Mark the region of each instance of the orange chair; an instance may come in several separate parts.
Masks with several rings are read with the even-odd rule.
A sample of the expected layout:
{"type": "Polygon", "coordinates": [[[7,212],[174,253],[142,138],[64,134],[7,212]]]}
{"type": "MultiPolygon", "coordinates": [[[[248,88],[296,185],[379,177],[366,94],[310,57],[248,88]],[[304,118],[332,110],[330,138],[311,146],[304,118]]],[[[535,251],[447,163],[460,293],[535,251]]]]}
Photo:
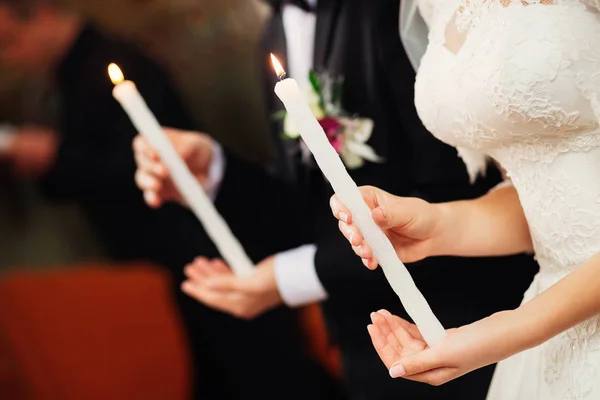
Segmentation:
{"type": "MultiPolygon", "coordinates": [[[[140,265],[113,266],[100,264],[91,264],[83,267],[59,269],[46,272],[21,272],[0,280],[0,399],[15,400],[27,399],[44,400],[119,400],[123,399],[170,400],[188,399],[190,394],[191,372],[188,347],[172,301],[168,276],[159,269],[140,265]]],[[[331,346],[319,306],[314,305],[301,309],[300,316],[309,353],[334,376],[340,375],[339,355],[337,349],[331,346]]]]}
{"type": "Polygon", "coordinates": [[[49,272],[33,272],[16,274],[0,280],[0,399],[81,400],[119,400],[123,399],[170,400],[188,399],[190,394],[190,361],[181,325],[173,309],[168,278],[158,269],[142,266],[120,266],[90,265],[83,268],[60,269],[49,272]]]}
{"type": "Polygon", "coordinates": [[[328,331],[323,318],[322,311],[319,305],[316,304],[305,307],[300,310],[300,320],[308,345],[308,353],[318,362],[333,376],[337,378],[341,378],[341,361],[339,349],[331,344],[328,331]]]}

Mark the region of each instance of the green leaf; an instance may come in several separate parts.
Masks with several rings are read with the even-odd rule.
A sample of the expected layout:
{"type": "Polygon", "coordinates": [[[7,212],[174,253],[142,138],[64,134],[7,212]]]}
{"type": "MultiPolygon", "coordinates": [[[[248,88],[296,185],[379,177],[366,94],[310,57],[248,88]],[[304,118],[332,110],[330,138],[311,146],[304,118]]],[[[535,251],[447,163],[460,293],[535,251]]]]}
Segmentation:
{"type": "Polygon", "coordinates": [[[284,132],[283,131],[280,135],[280,137],[284,140],[289,140],[289,141],[293,140],[297,140],[298,138],[298,136],[294,137],[290,136],[284,132]]]}
{"type": "Polygon", "coordinates": [[[320,98],[321,94],[321,86],[320,81],[316,74],[311,70],[309,73],[309,77],[310,85],[311,83],[313,89],[319,96],[320,98]]]}
{"type": "Polygon", "coordinates": [[[309,73],[309,80],[312,87],[315,92],[318,96],[319,100],[319,107],[323,110],[325,110],[325,103],[322,91],[322,86],[321,82],[319,78],[315,72],[311,70],[309,73]]]}
{"type": "Polygon", "coordinates": [[[280,110],[280,111],[273,113],[272,116],[273,120],[281,120],[285,119],[287,113],[286,110],[280,110]]]}

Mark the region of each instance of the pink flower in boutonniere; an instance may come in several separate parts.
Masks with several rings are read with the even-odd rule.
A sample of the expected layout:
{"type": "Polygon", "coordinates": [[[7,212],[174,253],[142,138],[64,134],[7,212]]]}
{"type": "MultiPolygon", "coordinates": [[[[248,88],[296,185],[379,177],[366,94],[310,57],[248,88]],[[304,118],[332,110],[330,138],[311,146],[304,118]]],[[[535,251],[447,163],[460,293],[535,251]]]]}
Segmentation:
{"type": "Polygon", "coordinates": [[[319,123],[325,132],[329,140],[329,141],[338,154],[342,150],[343,140],[342,134],[342,130],[343,126],[337,119],[330,117],[326,117],[317,121],[320,122],[319,123]]]}
{"type": "MultiPolygon", "coordinates": [[[[364,165],[365,160],[378,163],[385,161],[366,143],[370,138],[375,124],[371,119],[347,117],[341,107],[341,79],[333,79],[327,75],[317,75],[310,73],[310,87],[306,88],[306,96],[311,110],[325,132],[331,144],[342,159],[348,169],[355,169],[364,165]]],[[[287,114],[284,114],[284,136],[289,139],[296,139],[300,136],[287,114]]],[[[302,151],[305,156],[310,155],[308,149],[302,147],[302,151]]],[[[305,146],[303,141],[301,146],[305,146]]]]}

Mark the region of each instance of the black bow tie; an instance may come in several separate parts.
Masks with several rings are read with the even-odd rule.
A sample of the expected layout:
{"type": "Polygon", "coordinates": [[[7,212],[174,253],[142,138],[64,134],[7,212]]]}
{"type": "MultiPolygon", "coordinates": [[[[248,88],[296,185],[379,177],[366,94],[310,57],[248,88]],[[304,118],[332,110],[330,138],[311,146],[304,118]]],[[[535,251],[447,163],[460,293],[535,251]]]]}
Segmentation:
{"type": "Polygon", "coordinates": [[[315,8],[314,8],[305,0],[287,0],[283,3],[296,6],[306,12],[315,12],[315,8]]]}

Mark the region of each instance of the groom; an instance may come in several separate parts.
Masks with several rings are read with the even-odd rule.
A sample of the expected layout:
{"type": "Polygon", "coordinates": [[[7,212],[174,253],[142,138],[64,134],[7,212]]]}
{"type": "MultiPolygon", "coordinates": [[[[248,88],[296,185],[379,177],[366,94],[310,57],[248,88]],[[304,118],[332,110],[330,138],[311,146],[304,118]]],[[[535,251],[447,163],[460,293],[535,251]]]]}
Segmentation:
{"type": "MultiPolygon", "coordinates": [[[[279,55],[291,76],[301,84],[308,85],[308,70],[324,71],[332,78],[343,77],[343,108],[350,115],[373,120],[374,128],[368,144],[386,162],[366,164],[349,172],[358,185],[374,185],[397,195],[418,197],[435,202],[478,197],[501,181],[501,173],[490,166],[487,177],[470,185],[464,166],[454,150],[433,138],[422,126],[413,104],[415,73],[400,42],[398,27],[399,2],[395,0],[368,2],[357,0],[273,1],[274,14],[265,35],[264,54],[265,87],[271,113],[282,110],[281,102],[272,94],[276,78],[268,59],[269,51],[279,55]]],[[[278,301],[294,307],[321,300],[331,336],[341,348],[345,389],[350,399],[484,399],[491,378],[492,368],[481,370],[438,388],[402,380],[392,380],[373,348],[366,329],[371,312],[384,308],[403,317],[408,317],[380,270],[372,272],[364,268],[347,244],[330,215],[329,199],[333,191],[320,172],[299,150],[299,142],[292,140],[279,140],[280,156],[277,170],[305,194],[296,198],[268,202],[270,207],[283,207],[290,231],[302,234],[304,240],[298,242],[299,247],[274,255],[258,266],[257,275],[264,277],[260,290],[249,280],[238,279],[217,265],[204,262],[188,268],[190,279],[185,291],[207,305],[244,318],[252,317],[275,305],[273,291],[278,293],[278,301]],[[196,280],[194,268],[206,272],[212,270],[212,276],[196,280]],[[247,298],[245,311],[228,298],[247,298]]],[[[433,258],[409,266],[412,277],[445,327],[454,327],[469,323],[499,310],[517,307],[537,268],[531,257],[517,256],[505,258],[485,259],[433,258]]],[[[283,125],[274,121],[273,134],[281,138],[283,125]]]]}

